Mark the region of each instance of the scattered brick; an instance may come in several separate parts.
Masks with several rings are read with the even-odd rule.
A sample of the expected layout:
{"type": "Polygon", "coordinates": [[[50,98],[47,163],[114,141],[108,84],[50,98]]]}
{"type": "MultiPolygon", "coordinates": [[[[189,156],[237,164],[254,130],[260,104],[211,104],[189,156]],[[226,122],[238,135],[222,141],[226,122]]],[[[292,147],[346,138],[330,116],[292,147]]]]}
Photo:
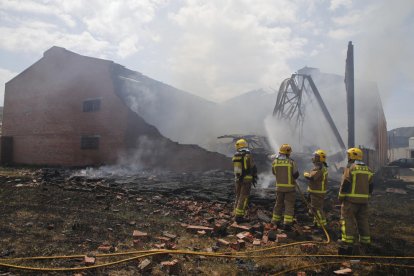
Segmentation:
{"type": "Polygon", "coordinates": [[[177,237],[177,235],[169,233],[170,232],[164,231],[163,233],[163,237],[164,236],[171,239],[171,240],[175,240],[177,237]]]}
{"type": "Polygon", "coordinates": [[[253,242],[253,245],[258,246],[262,245],[261,244],[261,240],[257,239],[256,238],[253,242]]]}
{"type": "Polygon", "coordinates": [[[195,233],[197,233],[197,231],[201,231],[203,230],[207,232],[212,232],[214,229],[210,227],[200,226],[193,225],[189,225],[186,227],[187,231],[195,233]]]}
{"type": "Polygon", "coordinates": [[[344,275],[352,273],[352,269],[348,268],[344,268],[346,269],[342,269],[334,271],[335,274],[340,275],[344,275]]]}
{"type": "Polygon", "coordinates": [[[267,244],[269,240],[268,236],[267,235],[263,235],[262,240],[263,244],[267,244]]]}
{"type": "Polygon", "coordinates": [[[166,237],[162,236],[160,237],[156,237],[157,240],[161,242],[167,242],[171,241],[171,238],[166,237]]]}
{"type": "Polygon", "coordinates": [[[178,260],[176,259],[175,259],[171,261],[167,261],[161,262],[161,266],[165,269],[167,270],[169,275],[179,275],[181,271],[181,266],[178,260]]]}
{"type": "Polygon", "coordinates": [[[90,266],[95,264],[96,260],[96,258],[94,257],[85,256],[84,258],[84,262],[86,266],[90,266]]]}
{"type": "Polygon", "coordinates": [[[197,235],[201,236],[205,236],[207,232],[204,230],[199,230],[198,232],[197,230],[197,235]]]}
{"type": "Polygon", "coordinates": [[[162,244],[154,244],[154,248],[155,247],[159,249],[164,249],[165,247],[165,243],[160,243],[162,244]]]}
{"type": "Polygon", "coordinates": [[[306,276],[306,272],[302,271],[298,271],[300,272],[297,272],[297,276],[306,276]]]}
{"type": "Polygon", "coordinates": [[[139,265],[138,267],[141,273],[148,272],[152,269],[152,262],[148,259],[144,259],[139,265]]]}
{"type": "Polygon", "coordinates": [[[112,247],[109,245],[102,245],[98,247],[98,251],[106,253],[108,253],[111,251],[112,247]]]}
{"type": "Polygon", "coordinates": [[[252,227],[250,226],[240,225],[235,222],[231,225],[231,227],[239,230],[250,231],[251,231],[252,227]]]}
{"type": "Polygon", "coordinates": [[[140,230],[134,230],[133,233],[133,237],[136,239],[144,239],[149,237],[147,233],[139,231],[140,230]]]}
{"type": "Polygon", "coordinates": [[[277,234],[276,237],[276,241],[279,242],[283,242],[287,240],[287,235],[283,233],[281,234],[277,234]]]}
{"type": "Polygon", "coordinates": [[[223,239],[218,239],[218,244],[221,245],[227,246],[231,243],[223,239]]]}

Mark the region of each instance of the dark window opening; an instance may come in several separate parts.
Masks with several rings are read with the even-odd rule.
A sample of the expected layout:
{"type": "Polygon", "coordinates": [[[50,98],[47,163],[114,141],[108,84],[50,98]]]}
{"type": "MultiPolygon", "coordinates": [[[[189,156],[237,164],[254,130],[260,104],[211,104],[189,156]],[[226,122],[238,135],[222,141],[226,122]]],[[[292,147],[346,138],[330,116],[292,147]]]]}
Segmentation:
{"type": "Polygon", "coordinates": [[[411,158],[414,158],[414,150],[411,150],[411,158]]]}
{"type": "Polygon", "coordinates": [[[89,100],[85,100],[83,103],[83,112],[95,112],[100,110],[101,103],[101,99],[93,99],[89,100]]]}
{"type": "Polygon", "coordinates": [[[82,136],[81,139],[81,149],[99,149],[99,143],[100,137],[98,136],[82,136]]]}

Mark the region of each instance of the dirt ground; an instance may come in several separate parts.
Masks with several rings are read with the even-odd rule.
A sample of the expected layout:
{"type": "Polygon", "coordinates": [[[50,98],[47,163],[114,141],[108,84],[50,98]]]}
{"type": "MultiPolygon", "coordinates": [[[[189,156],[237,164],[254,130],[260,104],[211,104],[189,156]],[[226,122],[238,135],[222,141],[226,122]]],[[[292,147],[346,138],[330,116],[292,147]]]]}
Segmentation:
{"type": "MultiPolygon", "coordinates": [[[[261,198],[254,196],[250,208],[250,222],[242,224],[250,230],[232,227],[232,173],[215,171],[206,174],[164,175],[149,173],[121,178],[98,173],[93,177],[76,174],[72,170],[27,168],[0,168],[0,263],[39,267],[75,267],[86,268],[83,255],[96,256],[96,265],[132,257],[137,255],[103,257],[98,254],[165,249],[172,250],[169,254],[149,256],[109,266],[78,271],[53,272],[24,270],[0,266],[0,275],[175,275],[272,275],[291,269],[323,262],[340,262],[335,264],[305,268],[286,273],[286,275],[297,275],[298,270],[307,273],[302,275],[331,275],[338,269],[351,266],[354,275],[413,275],[414,269],[372,265],[365,265],[349,259],[298,256],[294,257],[250,258],[216,257],[173,253],[184,250],[194,252],[221,252],[229,256],[238,252],[267,248],[299,241],[324,241],[324,235],[308,229],[312,223],[305,206],[298,197],[296,208],[296,218],[300,227],[295,232],[286,232],[280,229],[270,229],[268,223],[274,202],[273,196],[261,198]],[[66,256],[79,255],[73,258],[45,260],[6,260],[12,258],[43,256],[66,256]],[[272,242],[271,231],[276,235],[287,234],[287,238],[272,242]],[[203,226],[208,228],[191,230],[189,225],[203,226]],[[132,235],[135,230],[146,233],[140,237],[132,235]],[[250,236],[236,236],[250,231],[250,236]],[[231,245],[224,245],[219,239],[227,241],[231,245]],[[244,239],[245,243],[236,241],[244,239]],[[144,268],[146,262],[151,263],[144,268]]],[[[414,180],[409,175],[404,178],[380,183],[376,186],[371,202],[371,215],[370,222],[374,246],[368,254],[386,256],[414,256],[414,222],[413,218],[414,202],[414,180]]],[[[316,253],[332,255],[337,253],[338,224],[339,210],[335,195],[337,191],[333,188],[326,202],[333,243],[312,247],[290,246],[275,249],[265,253],[303,255],[316,253]]],[[[383,262],[414,266],[414,260],[386,260],[376,259],[375,262],[383,262]]],[[[264,193],[256,188],[255,194],[264,193]]]]}

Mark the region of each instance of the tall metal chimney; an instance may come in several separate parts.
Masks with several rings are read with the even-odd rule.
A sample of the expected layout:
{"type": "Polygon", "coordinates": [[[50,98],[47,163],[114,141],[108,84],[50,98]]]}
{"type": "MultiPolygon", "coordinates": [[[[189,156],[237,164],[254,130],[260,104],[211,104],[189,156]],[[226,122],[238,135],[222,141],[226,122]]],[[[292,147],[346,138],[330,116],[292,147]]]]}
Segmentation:
{"type": "Polygon", "coordinates": [[[354,99],[354,61],[353,48],[352,41],[349,41],[348,46],[346,62],[345,75],[345,84],[347,96],[347,100],[348,122],[348,148],[355,147],[355,111],[354,104],[355,106],[354,99]]]}

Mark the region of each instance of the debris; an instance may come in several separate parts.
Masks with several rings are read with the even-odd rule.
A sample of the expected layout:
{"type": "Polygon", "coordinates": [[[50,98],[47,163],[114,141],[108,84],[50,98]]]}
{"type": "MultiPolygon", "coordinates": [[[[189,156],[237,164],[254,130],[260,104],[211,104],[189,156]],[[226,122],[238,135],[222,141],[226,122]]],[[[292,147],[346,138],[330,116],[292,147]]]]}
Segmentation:
{"type": "Polygon", "coordinates": [[[163,233],[163,237],[164,236],[171,239],[171,240],[175,240],[177,237],[177,235],[169,233],[170,232],[164,231],[163,233]]]}
{"type": "Polygon", "coordinates": [[[346,269],[342,269],[334,271],[335,274],[340,275],[344,275],[352,273],[352,269],[348,268],[344,268],[346,269]]]}
{"type": "Polygon", "coordinates": [[[138,239],[144,239],[149,237],[147,233],[139,231],[140,230],[134,230],[133,233],[133,238],[138,239]]]}
{"type": "Polygon", "coordinates": [[[258,246],[262,245],[261,244],[261,240],[260,239],[256,239],[253,241],[253,245],[258,246]]]}
{"type": "Polygon", "coordinates": [[[151,260],[147,259],[144,259],[139,265],[138,267],[141,273],[148,272],[152,269],[152,264],[151,260]]]}
{"type": "Polygon", "coordinates": [[[207,232],[212,232],[214,229],[210,227],[200,226],[193,225],[189,225],[186,227],[187,231],[191,232],[196,233],[203,230],[207,232]]]}
{"type": "Polygon", "coordinates": [[[218,239],[218,244],[221,245],[227,246],[231,243],[223,239],[218,239]]]}
{"type": "Polygon", "coordinates": [[[85,256],[84,259],[84,263],[86,266],[90,266],[95,264],[96,260],[96,258],[94,257],[85,256]]]}
{"type": "Polygon", "coordinates": [[[108,245],[102,245],[98,247],[98,251],[106,253],[109,253],[111,251],[112,247],[108,245]]]}
{"type": "Polygon", "coordinates": [[[161,262],[161,264],[162,268],[166,269],[169,275],[179,275],[181,271],[181,267],[179,261],[176,259],[175,259],[171,261],[167,261],[161,262]]]}
{"type": "Polygon", "coordinates": [[[276,242],[280,242],[278,243],[285,241],[286,241],[287,237],[287,235],[283,233],[281,234],[277,234],[276,237],[276,242]]]}
{"type": "Polygon", "coordinates": [[[249,231],[251,231],[252,227],[238,224],[235,221],[230,227],[240,230],[249,231]]]}

